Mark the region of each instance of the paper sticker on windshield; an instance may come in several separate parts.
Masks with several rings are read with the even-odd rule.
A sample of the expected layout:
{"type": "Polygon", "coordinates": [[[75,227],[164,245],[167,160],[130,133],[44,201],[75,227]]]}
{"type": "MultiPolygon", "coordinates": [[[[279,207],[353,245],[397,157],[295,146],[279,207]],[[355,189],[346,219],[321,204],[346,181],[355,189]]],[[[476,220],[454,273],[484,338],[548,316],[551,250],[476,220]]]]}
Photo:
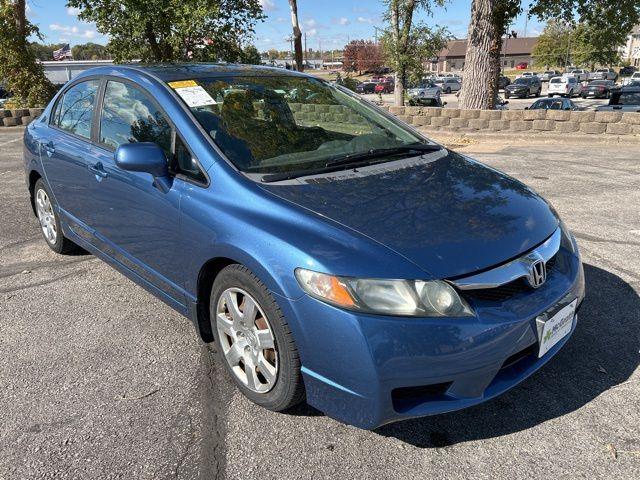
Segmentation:
{"type": "Polygon", "coordinates": [[[216,101],[207,93],[205,89],[192,80],[185,81],[170,82],[169,84],[185,102],[190,107],[196,107],[216,104],[216,101]]]}

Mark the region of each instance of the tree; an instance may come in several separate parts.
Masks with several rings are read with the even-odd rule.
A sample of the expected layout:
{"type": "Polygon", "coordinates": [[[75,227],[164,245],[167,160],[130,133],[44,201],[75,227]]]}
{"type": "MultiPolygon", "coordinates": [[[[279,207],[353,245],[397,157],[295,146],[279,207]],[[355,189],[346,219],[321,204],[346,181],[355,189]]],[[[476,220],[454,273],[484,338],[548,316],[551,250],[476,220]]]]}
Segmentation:
{"type": "Polygon", "coordinates": [[[37,27],[26,19],[25,0],[0,0],[0,78],[6,82],[6,88],[13,93],[11,105],[17,107],[37,107],[45,105],[50,99],[54,92],[54,87],[45,75],[41,64],[37,62],[34,51],[29,48],[28,37],[32,35],[40,37],[37,27]]]}
{"type": "Polygon", "coordinates": [[[259,0],[144,0],[68,0],[67,6],[81,9],[79,16],[81,20],[95,22],[98,32],[110,35],[109,51],[116,63],[140,58],[144,62],[199,61],[210,60],[237,61],[242,58],[242,46],[253,33],[256,22],[265,19],[259,0]]]}
{"type": "Polygon", "coordinates": [[[246,64],[250,64],[259,65],[262,63],[261,56],[257,48],[253,45],[249,45],[244,48],[241,61],[246,64]]]}
{"type": "Polygon", "coordinates": [[[359,75],[363,72],[379,70],[383,65],[383,61],[382,50],[379,45],[369,40],[354,40],[345,46],[343,53],[343,70],[350,72],[357,71],[359,75]]]}
{"type": "Polygon", "coordinates": [[[390,27],[383,35],[382,41],[388,64],[395,70],[395,105],[404,105],[404,89],[410,72],[422,71],[424,60],[437,54],[445,44],[449,37],[447,29],[437,27],[433,30],[421,22],[414,28],[413,21],[414,14],[421,9],[429,16],[432,12],[432,5],[442,6],[445,0],[385,0],[387,11],[384,19],[389,22],[390,27]]]}
{"type": "Polygon", "coordinates": [[[108,52],[108,47],[98,44],[91,42],[84,44],[79,44],[72,47],[72,53],[73,59],[78,60],[102,60],[110,58],[108,52]]]}
{"type": "Polygon", "coordinates": [[[552,20],[548,22],[538,40],[533,50],[534,64],[546,67],[559,67],[564,66],[568,63],[569,52],[572,42],[572,36],[573,30],[566,22],[552,20]]]}
{"type": "Polygon", "coordinates": [[[289,0],[289,2],[291,13],[291,18],[293,30],[293,38],[295,54],[295,60],[296,66],[298,71],[303,71],[304,66],[303,63],[302,38],[302,34],[299,27],[299,23],[297,9],[297,0],[289,0]]]}
{"type": "Polygon", "coordinates": [[[36,58],[41,61],[49,61],[53,60],[53,51],[60,49],[65,44],[50,44],[46,45],[41,43],[35,42],[30,42],[28,47],[36,58]]]}

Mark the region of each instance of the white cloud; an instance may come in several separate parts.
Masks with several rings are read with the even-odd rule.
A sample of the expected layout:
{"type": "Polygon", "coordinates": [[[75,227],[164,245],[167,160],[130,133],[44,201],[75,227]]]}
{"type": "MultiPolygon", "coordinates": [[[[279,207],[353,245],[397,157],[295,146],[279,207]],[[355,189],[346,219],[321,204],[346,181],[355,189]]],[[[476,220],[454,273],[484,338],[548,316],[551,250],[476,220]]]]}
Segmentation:
{"type": "Polygon", "coordinates": [[[312,28],[304,32],[308,34],[308,36],[309,36],[313,37],[317,35],[317,33],[318,33],[316,28],[312,28]]]}
{"type": "Polygon", "coordinates": [[[67,10],[67,14],[71,16],[76,16],[80,13],[80,9],[75,7],[68,7],[67,10]]]}
{"type": "Polygon", "coordinates": [[[309,28],[313,28],[317,26],[317,22],[315,19],[311,18],[312,19],[305,20],[303,21],[303,25],[309,28]]]}
{"type": "Polygon", "coordinates": [[[360,23],[372,24],[376,23],[375,19],[368,17],[359,16],[356,20],[360,23]]]}
{"type": "Polygon", "coordinates": [[[277,6],[275,4],[273,0],[259,0],[259,2],[263,10],[267,12],[269,11],[273,11],[277,10],[277,6]]]}
{"type": "Polygon", "coordinates": [[[350,23],[349,19],[345,17],[339,17],[341,18],[333,19],[333,23],[343,26],[349,25],[350,23]]]}
{"type": "Polygon", "coordinates": [[[48,26],[51,30],[55,32],[60,32],[65,34],[65,40],[68,37],[74,37],[88,39],[95,39],[97,32],[91,29],[86,29],[82,30],[75,26],[64,25],[55,23],[48,26]]]}

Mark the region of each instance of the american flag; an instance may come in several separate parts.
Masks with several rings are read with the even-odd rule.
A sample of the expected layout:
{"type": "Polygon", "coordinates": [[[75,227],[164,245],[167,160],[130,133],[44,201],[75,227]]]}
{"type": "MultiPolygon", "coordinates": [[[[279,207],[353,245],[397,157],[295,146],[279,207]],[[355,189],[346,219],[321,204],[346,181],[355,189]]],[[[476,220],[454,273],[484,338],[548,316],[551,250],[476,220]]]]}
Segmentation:
{"type": "Polygon", "coordinates": [[[70,45],[68,43],[64,45],[60,49],[53,51],[53,56],[54,60],[62,60],[67,57],[72,58],[71,49],[70,50],[70,45]]]}

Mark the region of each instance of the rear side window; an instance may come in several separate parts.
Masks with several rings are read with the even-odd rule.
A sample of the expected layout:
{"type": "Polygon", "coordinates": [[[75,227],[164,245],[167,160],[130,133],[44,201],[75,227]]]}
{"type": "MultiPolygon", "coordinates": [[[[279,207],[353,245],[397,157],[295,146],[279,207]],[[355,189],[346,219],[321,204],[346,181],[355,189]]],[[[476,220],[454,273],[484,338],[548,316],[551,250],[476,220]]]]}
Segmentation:
{"type": "Polygon", "coordinates": [[[91,80],[76,84],[66,91],[56,105],[53,117],[51,123],[61,129],[82,137],[89,139],[91,138],[91,129],[93,113],[95,108],[96,98],[100,82],[99,80],[91,80]]]}
{"type": "Polygon", "coordinates": [[[171,155],[171,127],[164,115],[155,104],[139,89],[128,84],[116,81],[108,81],[106,86],[100,122],[99,142],[115,149],[121,144],[139,142],[152,142],[158,144],[165,152],[169,159],[171,155]]]}

